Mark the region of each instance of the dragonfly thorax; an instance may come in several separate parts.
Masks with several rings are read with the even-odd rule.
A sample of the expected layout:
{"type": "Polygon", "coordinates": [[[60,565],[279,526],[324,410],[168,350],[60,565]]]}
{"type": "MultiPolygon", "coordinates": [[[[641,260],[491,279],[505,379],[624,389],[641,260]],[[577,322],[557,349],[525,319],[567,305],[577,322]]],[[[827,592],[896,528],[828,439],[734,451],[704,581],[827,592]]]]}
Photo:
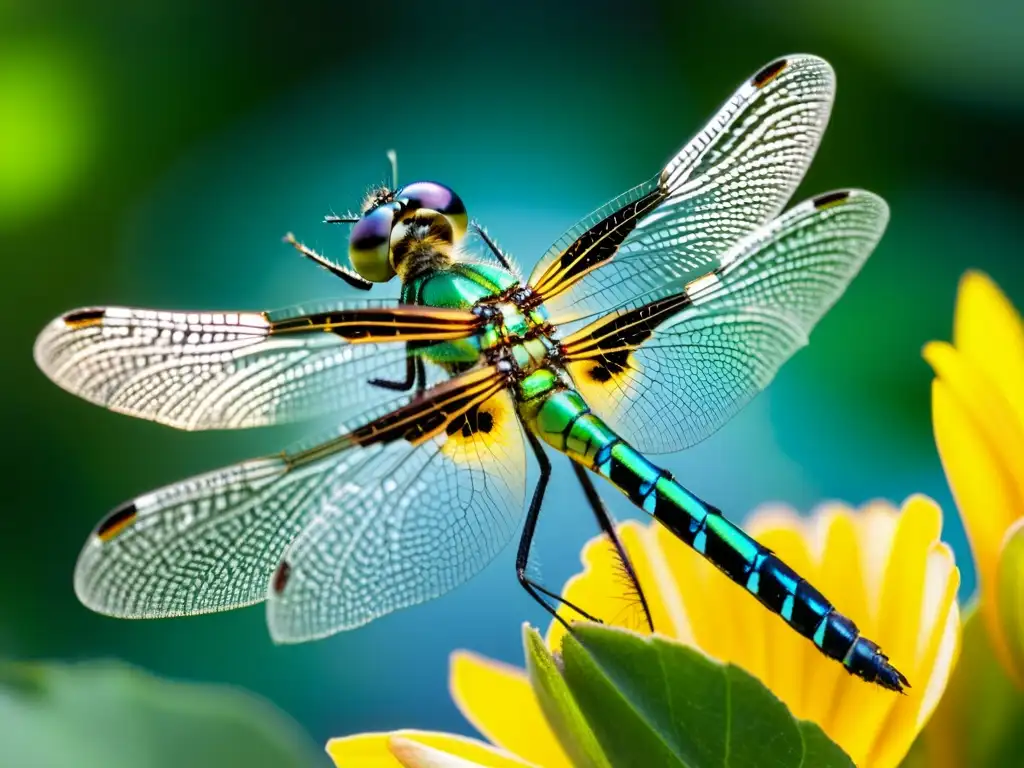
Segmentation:
{"type": "Polygon", "coordinates": [[[470,310],[486,321],[478,334],[472,337],[433,345],[424,354],[435,362],[451,369],[464,369],[466,365],[479,363],[496,364],[500,362],[510,364],[513,378],[519,379],[552,362],[557,345],[553,340],[554,331],[543,306],[530,302],[531,292],[510,272],[497,265],[454,261],[439,269],[430,269],[403,281],[402,299],[407,303],[444,308],[470,310]]]}
{"type": "Polygon", "coordinates": [[[550,363],[556,347],[552,338],[553,332],[542,307],[525,307],[513,301],[500,301],[493,304],[480,305],[495,312],[495,322],[483,338],[483,352],[488,359],[508,359],[519,379],[550,363]]]}

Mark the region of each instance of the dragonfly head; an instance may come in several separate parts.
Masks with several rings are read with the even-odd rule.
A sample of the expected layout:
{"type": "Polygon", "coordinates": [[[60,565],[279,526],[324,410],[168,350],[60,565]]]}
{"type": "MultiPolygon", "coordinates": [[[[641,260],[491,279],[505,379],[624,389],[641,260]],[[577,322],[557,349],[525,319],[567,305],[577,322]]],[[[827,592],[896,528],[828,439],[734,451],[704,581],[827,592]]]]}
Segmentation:
{"type": "Polygon", "coordinates": [[[451,189],[437,182],[414,182],[397,190],[382,188],[374,191],[367,200],[362,216],[352,229],[349,242],[349,254],[353,268],[365,279],[375,282],[387,282],[397,274],[404,273],[409,259],[418,249],[412,246],[425,246],[444,252],[465,234],[469,222],[464,203],[451,189]]]}

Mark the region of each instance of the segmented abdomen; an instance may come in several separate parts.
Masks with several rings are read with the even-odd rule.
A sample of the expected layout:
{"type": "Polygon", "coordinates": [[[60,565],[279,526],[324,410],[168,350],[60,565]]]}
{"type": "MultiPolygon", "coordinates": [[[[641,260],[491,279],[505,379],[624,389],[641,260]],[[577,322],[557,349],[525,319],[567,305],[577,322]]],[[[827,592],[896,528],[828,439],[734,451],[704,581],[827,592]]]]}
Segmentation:
{"type": "Polygon", "coordinates": [[[636,504],[753,595],[767,608],[782,617],[795,631],[812,641],[826,656],[841,662],[850,673],[898,692],[908,685],[906,678],[891,665],[875,643],[861,636],[854,622],[837,611],[823,595],[776,556],[723,516],[720,510],[689,492],[666,471],[657,467],[619,437],[591,411],[580,396],[569,389],[552,393],[538,410],[535,421],[538,434],[548,443],[607,479],[636,504]]]}

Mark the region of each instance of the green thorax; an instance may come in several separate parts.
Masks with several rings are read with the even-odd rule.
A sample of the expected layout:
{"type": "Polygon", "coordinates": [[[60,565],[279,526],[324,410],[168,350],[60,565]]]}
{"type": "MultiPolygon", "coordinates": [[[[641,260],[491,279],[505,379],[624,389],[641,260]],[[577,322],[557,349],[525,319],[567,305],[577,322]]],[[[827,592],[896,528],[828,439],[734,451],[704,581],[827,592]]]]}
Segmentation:
{"type": "Polygon", "coordinates": [[[402,286],[402,300],[406,303],[457,309],[470,309],[483,299],[495,298],[518,282],[514,275],[500,267],[491,265],[462,263],[453,263],[447,269],[431,271],[417,276],[402,286]]]}
{"type": "MultiPolygon", "coordinates": [[[[471,309],[483,300],[494,299],[510,286],[516,283],[515,277],[503,269],[481,264],[453,263],[445,269],[427,271],[402,284],[402,301],[411,304],[458,309],[471,309]]],[[[478,361],[487,342],[496,338],[497,329],[489,325],[481,335],[432,345],[425,354],[431,360],[443,366],[465,365],[478,361]]]]}
{"type": "Polygon", "coordinates": [[[518,367],[524,370],[531,370],[544,363],[553,347],[548,337],[536,333],[535,329],[545,324],[547,316],[542,307],[533,308],[524,313],[514,302],[502,298],[519,285],[518,279],[508,271],[496,265],[455,262],[445,269],[425,272],[402,285],[402,300],[407,303],[455,309],[471,309],[481,304],[492,305],[500,314],[502,322],[490,324],[478,336],[433,345],[426,354],[434,361],[443,365],[455,365],[476,362],[487,351],[506,344],[510,356],[518,367]]]}

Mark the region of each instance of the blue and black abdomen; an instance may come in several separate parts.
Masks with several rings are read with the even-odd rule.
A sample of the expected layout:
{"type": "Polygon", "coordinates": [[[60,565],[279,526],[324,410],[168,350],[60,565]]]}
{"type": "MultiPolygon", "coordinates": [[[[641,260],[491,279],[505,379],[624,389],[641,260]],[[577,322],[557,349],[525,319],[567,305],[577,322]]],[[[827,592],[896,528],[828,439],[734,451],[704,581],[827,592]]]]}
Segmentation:
{"type": "Polygon", "coordinates": [[[843,615],[817,590],[769,550],[724,517],[718,509],[690,493],[667,472],[657,467],[610,430],[573,390],[563,390],[549,394],[534,414],[534,425],[539,435],[548,443],[609,480],[633,502],[758,599],[767,608],[782,617],[795,631],[812,641],[825,655],[842,663],[850,673],[898,692],[910,684],[873,642],[861,636],[854,622],[843,615]]]}
{"type": "Polygon", "coordinates": [[[900,691],[910,683],[892,666],[877,644],[861,636],[855,623],[837,611],[822,594],[775,555],[725,518],[718,509],[687,493],[686,507],[669,501],[653,503],[653,516],[676,535],[703,555],[734,581],[742,586],[770,610],[780,616],[798,633],[810,639],[826,656],[841,662],[850,673],[893,690],[900,691]]]}

